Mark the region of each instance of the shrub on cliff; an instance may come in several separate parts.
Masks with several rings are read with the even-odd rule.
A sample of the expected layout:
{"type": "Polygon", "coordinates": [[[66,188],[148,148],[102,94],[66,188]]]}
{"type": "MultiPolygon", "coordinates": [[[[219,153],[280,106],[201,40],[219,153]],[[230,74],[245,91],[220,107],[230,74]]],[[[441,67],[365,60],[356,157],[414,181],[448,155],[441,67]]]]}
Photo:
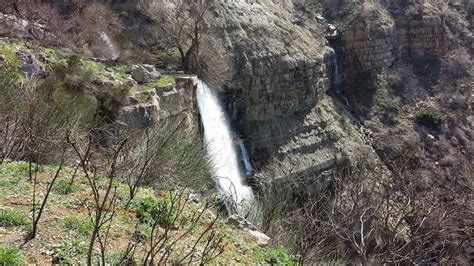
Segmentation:
{"type": "Polygon", "coordinates": [[[444,115],[442,111],[434,107],[423,107],[416,113],[415,118],[418,123],[424,126],[429,128],[436,129],[440,127],[443,121],[443,117],[444,115]]]}

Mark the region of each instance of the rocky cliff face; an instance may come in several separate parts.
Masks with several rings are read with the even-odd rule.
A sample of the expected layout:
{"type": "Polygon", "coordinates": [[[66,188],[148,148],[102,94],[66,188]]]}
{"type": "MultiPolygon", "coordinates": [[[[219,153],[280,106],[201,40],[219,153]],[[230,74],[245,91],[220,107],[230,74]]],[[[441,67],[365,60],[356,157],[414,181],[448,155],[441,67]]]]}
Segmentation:
{"type": "Polygon", "coordinates": [[[439,57],[445,55],[454,43],[449,37],[449,29],[446,24],[446,20],[444,16],[438,12],[433,11],[426,14],[398,14],[395,16],[379,6],[365,6],[360,16],[346,28],[343,28],[341,38],[346,56],[345,63],[350,66],[356,71],[364,71],[382,67],[386,67],[391,66],[394,61],[402,59],[426,57],[439,57]]]}
{"type": "MultiPolygon", "coordinates": [[[[340,157],[344,150],[351,146],[342,143],[350,142],[347,131],[339,123],[339,117],[331,100],[327,98],[326,92],[331,88],[332,62],[332,50],[327,47],[323,32],[324,28],[316,23],[306,23],[296,16],[296,11],[290,2],[275,3],[271,1],[233,1],[222,3],[215,11],[213,22],[220,31],[228,51],[233,52],[236,59],[236,85],[226,88],[222,94],[230,112],[234,127],[242,136],[258,169],[280,166],[288,170],[287,173],[300,173],[315,172],[334,166],[336,156],[340,157]]],[[[284,173],[274,173],[279,176],[284,173]]]]}
{"type": "Polygon", "coordinates": [[[184,127],[190,130],[197,130],[199,126],[197,109],[194,96],[196,86],[194,77],[176,77],[176,82],[165,86],[147,87],[138,89],[131,92],[126,102],[119,112],[118,119],[119,124],[132,129],[141,130],[149,126],[160,122],[183,123],[184,127]]]}

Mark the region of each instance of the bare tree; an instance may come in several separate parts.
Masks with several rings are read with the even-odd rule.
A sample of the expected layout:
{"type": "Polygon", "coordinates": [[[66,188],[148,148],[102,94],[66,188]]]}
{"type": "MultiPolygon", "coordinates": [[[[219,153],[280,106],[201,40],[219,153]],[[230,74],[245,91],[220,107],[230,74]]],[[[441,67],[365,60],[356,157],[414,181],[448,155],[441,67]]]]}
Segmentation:
{"type": "Polygon", "coordinates": [[[181,58],[181,70],[187,72],[191,70],[191,60],[198,60],[198,55],[200,50],[201,38],[204,26],[205,16],[208,10],[214,5],[214,1],[210,0],[179,0],[171,2],[160,0],[155,0],[151,4],[142,10],[153,19],[154,19],[159,30],[159,38],[164,38],[168,45],[175,48],[179,51],[181,58]]]}

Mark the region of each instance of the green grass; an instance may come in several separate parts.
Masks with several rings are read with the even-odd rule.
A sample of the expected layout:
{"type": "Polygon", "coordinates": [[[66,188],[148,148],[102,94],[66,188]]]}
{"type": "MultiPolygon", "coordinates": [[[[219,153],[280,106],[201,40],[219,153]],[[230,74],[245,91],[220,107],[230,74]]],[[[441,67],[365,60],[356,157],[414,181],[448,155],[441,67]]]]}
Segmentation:
{"type": "Polygon", "coordinates": [[[0,211],[0,226],[5,227],[10,226],[14,226],[25,225],[29,223],[29,217],[25,214],[24,213],[17,210],[11,209],[5,209],[0,211]]]}
{"type": "MultiPolygon", "coordinates": [[[[59,178],[44,213],[46,218],[52,222],[40,225],[39,232],[52,232],[53,238],[37,238],[37,243],[33,248],[35,253],[40,252],[57,264],[81,264],[84,260],[84,256],[87,250],[87,245],[93,226],[87,213],[87,208],[93,206],[90,197],[84,196],[91,192],[85,181],[78,178],[74,189],[79,189],[85,193],[69,193],[72,189],[66,185],[74,169],[66,167],[59,178]],[[57,217],[58,209],[62,215],[57,217]]],[[[107,253],[107,262],[116,263],[123,256],[124,243],[136,236],[146,242],[150,240],[151,228],[150,224],[157,221],[161,227],[173,225],[176,213],[176,206],[170,212],[170,197],[176,192],[171,188],[158,190],[151,187],[141,187],[130,205],[125,205],[128,201],[128,187],[124,182],[116,181],[118,203],[110,234],[110,243],[114,243],[107,253]],[[135,236],[135,227],[138,223],[139,233],[135,236]]],[[[16,182],[7,181],[5,186],[0,186],[0,202],[5,204],[4,210],[0,212],[0,221],[4,221],[5,227],[0,227],[0,236],[10,236],[18,233],[16,229],[21,229],[21,235],[27,235],[31,230],[31,223],[28,214],[30,210],[31,183],[27,181],[28,164],[23,162],[7,162],[0,166],[0,175],[16,181],[16,182]],[[11,191],[17,191],[14,198],[11,191]],[[13,225],[22,227],[9,228],[13,225]]],[[[287,255],[283,250],[279,249],[274,250],[270,247],[262,249],[252,242],[247,241],[244,234],[239,230],[227,228],[225,221],[221,220],[215,225],[215,230],[219,231],[223,230],[227,236],[224,241],[230,248],[220,257],[215,262],[216,264],[251,263],[262,265],[271,263],[292,265],[292,257],[287,255]]],[[[176,248],[176,252],[173,257],[183,254],[206,227],[211,219],[206,213],[192,231],[189,238],[183,239],[176,248]]],[[[190,225],[189,220],[199,209],[203,208],[203,204],[188,204],[172,230],[186,230],[190,225]]],[[[56,166],[40,166],[39,170],[41,174],[39,199],[44,194],[43,190],[49,180],[48,176],[55,172],[56,166]]],[[[0,263],[0,265],[24,264],[21,255],[13,248],[5,249],[5,255],[7,263],[0,263]]],[[[108,180],[101,175],[97,175],[99,187],[104,188],[108,180]]],[[[139,261],[142,255],[136,255],[135,259],[139,261]]],[[[139,252],[144,250],[140,245],[139,252]]],[[[104,233],[105,227],[100,231],[104,233]]],[[[78,172],[78,177],[83,176],[78,172]]],[[[97,257],[93,260],[98,261],[97,257]]],[[[96,251],[94,256],[98,255],[96,251]]]]}
{"type": "Polygon", "coordinates": [[[0,44],[0,55],[2,55],[5,61],[7,68],[11,70],[16,70],[18,67],[20,63],[15,51],[13,48],[13,47],[5,45],[6,44],[0,44]]]}
{"type": "Polygon", "coordinates": [[[28,175],[28,171],[29,167],[27,162],[9,162],[11,163],[7,163],[0,166],[0,180],[4,178],[18,178],[27,177],[28,175]]]}
{"type": "Polygon", "coordinates": [[[262,260],[272,265],[297,265],[298,262],[296,258],[287,254],[283,248],[261,248],[256,250],[252,250],[253,254],[253,256],[257,259],[262,260]]]}
{"type": "Polygon", "coordinates": [[[159,80],[150,82],[142,86],[136,87],[133,89],[136,91],[144,91],[153,90],[160,87],[164,87],[168,85],[172,85],[175,83],[175,79],[173,76],[167,75],[162,75],[159,80]]]}
{"type": "Polygon", "coordinates": [[[93,225],[90,219],[87,217],[75,215],[70,215],[72,216],[67,216],[63,218],[60,220],[60,224],[71,232],[77,235],[83,236],[87,236],[91,233],[93,229],[93,225]]]}
{"type": "Polygon", "coordinates": [[[15,247],[10,246],[0,245],[0,265],[24,265],[25,261],[19,249],[15,247]]]}
{"type": "Polygon", "coordinates": [[[147,87],[155,88],[173,84],[175,83],[175,79],[173,76],[167,75],[162,75],[159,80],[148,83],[146,86],[147,87]]]}
{"type": "Polygon", "coordinates": [[[57,181],[53,189],[56,193],[63,195],[66,195],[72,193],[77,192],[81,190],[81,186],[80,185],[76,183],[70,184],[70,182],[66,180],[64,180],[60,179],[62,180],[57,180],[57,181]]]}

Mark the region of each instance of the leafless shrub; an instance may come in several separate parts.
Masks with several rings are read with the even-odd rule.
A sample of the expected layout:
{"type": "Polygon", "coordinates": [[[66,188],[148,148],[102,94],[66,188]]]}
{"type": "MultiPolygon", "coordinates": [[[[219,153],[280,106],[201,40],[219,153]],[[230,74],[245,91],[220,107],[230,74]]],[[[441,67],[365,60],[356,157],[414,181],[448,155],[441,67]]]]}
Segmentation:
{"type": "Polygon", "coordinates": [[[473,65],[470,53],[467,48],[461,47],[450,52],[443,60],[443,67],[450,76],[454,79],[459,79],[468,76],[469,72],[472,72],[473,65]]]}
{"type": "Polygon", "coordinates": [[[168,130],[167,126],[151,128],[147,128],[142,132],[134,132],[130,134],[130,141],[125,145],[123,154],[119,158],[120,162],[118,168],[120,179],[126,180],[129,190],[129,204],[138,192],[139,186],[145,183],[147,176],[149,180],[151,175],[157,170],[156,160],[165,147],[172,139],[178,130],[182,130],[180,124],[169,129],[168,130]]]}
{"type": "Polygon", "coordinates": [[[86,140],[69,137],[67,142],[71,145],[80,161],[81,167],[91,189],[94,201],[94,208],[90,212],[91,221],[94,225],[89,244],[87,255],[87,264],[92,266],[93,251],[96,240],[100,247],[102,263],[105,265],[105,258],[107,243],[111,226],[115,213],[117,201],[116,192],[116,184],[113,182],[116,180],[118,159],[127,140],[122,140],[113,148],[105,150],[101,156],[93,151],[94,139],[90,133],[86,140]],[[98,181],[100,178],[100,172],[103,168],[106,171],[105,176],[107,183],[105,188],[105,192],[101,195],[99,188],[98,181]],[[84,142],[84,146],[80,145],[84,142]],[[105,232],[101,229],[105,228],[105,232]]]}
{"type": "Polygon", "coordinates": [[[32,207],[32,231],[28,238],[35,238],[40,220],[48,200],[51,191],[66,161],[68,154],[66,139],[70,132],[78,128],[82,113],[76,111],[79,106],[74,98],[68,100],[58,101],[49,98],[48,92],[42,90],[37,78],[28,76],[21,80],[11,81],[2,79],[3,86],[0,100],[7,108],[2,107],[0,118],[4,127],[0,132],[4,141],[1,145],[2,149],[1,158],[2,163],[6,158],[13,159],[26,159],[29,164],[28,177],[33,184],[32,207]],[[39,203],[39,208],[37,208],[38,186],[38,180],[37,176],[40,165],[49,163],[58,165],[57,169],[44,192],[45,196],[39,203]]]}
{"type": "MultiPolygon", "coordinates": [[[[454,201],[447,206],[434,189],[420,191],[415,184],[417,173],[397,165],[397,170],[391,173],[378,166],[359,163],[349,168],[343,168],[335,173],[328,188],[315,193],[301,193],[306,195],[305,199],[292,198],[290,193],[283,194],[287,199],[286,213],[273,221],[272,226],[278,229],[277,233],[286,232],[285,239],[278,240],[293,244],[293,252],[302,255],[302,263],[311,263],[347,259],[367,265],[371,263],[389,264],[435,262],[446,261],[456,255],[460,248],[467,240],[467,236],[459,236],[457,232],[466,228],[452,228],[453,219],[460,216],[461,203],[454,201]]],[[[270,229],[267,233],[278,239],[279,235],[270,229]]],[[[295,178],[300,182],[311,182],[301,176],[295,178]]]]}
{"type": "MultiPolygon", "coordinates": [[[[200,221],[211,205],[206,204],[203,209],[197,211],[189,218],[182,217],[184,209],[188,203],[188,200],[183,189],[170,194],[169,204],[161,206],[158,210],[157,217],[165,217],[165,220],[156,218],[153,222],[151,231],[149,237],[150,243],[143,259],[144,265],[168,264],[171,256],[174,252],[177,244],[185,238],[190,236],[194,230],[196,230],[200,221]],[[178,231],[173,228],[180,228],[184,230],[178,231]]],[[[217,215],[198,236],[197,236],[186,253],[175,259],[172,263],[181,264],[190,264],[199,262],[200,265],[210,262],[223,253],[224,247],[222,243],[223,237],[214,230],[214,226],[217,220],[217,215]],[[197,248],[198,244],[205,245],[200,252],[197,248]]]]}

